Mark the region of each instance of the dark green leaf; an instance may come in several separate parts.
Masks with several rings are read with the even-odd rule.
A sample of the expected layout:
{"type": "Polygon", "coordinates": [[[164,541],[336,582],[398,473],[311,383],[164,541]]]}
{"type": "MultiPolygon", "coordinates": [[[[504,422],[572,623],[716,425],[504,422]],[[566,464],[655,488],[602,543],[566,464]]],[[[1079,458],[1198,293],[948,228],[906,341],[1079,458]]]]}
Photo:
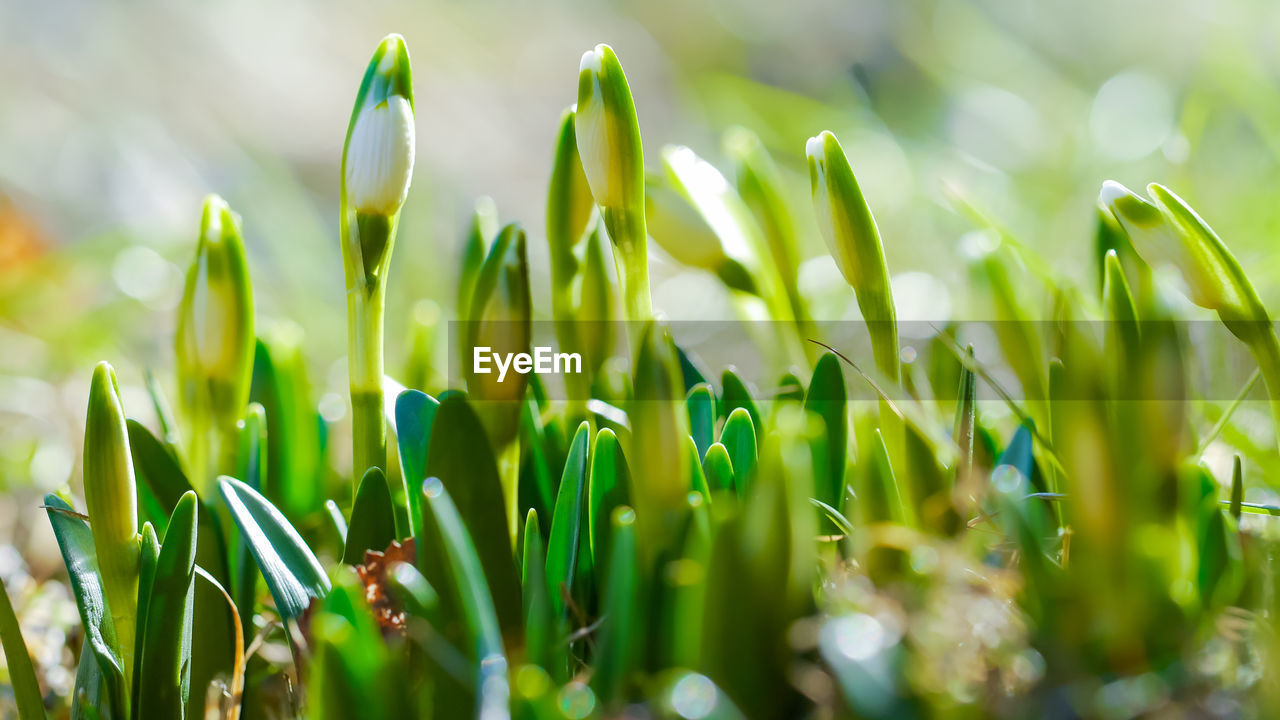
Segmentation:
{"type": "Polygon", "coordinates": [[[563,596],[572,588],[582,531],[582,509],[586,494],[589,440],[590,432],[588,423],[582,422],[575,433],[568,458],[563,471],[552,521],[552,527],[547,548],[546,580],[554,616],[562,617],[566,610],[563,596]]]}
{"type": "Polygon", "coordinates": [[[686,399],[686,404],[690,422],[690,433],[696,444],[698,452],[698,462],[701,462],[711,444],[715,441],[715,427],[717,419],[714,394],[710,385],[705,383],[700,383],[690,390],[686,399]]]}
{"type": "Polygon", "coordinates": [[[462,518],[443,483],[436,478],[428,478],[423,487],[425,540],[436,545],[443,556],[445,569],[451,580],[449,584],[457,592],[456,605],[460,609],[469,647],[475,650],[476,717],[488,717],[496,713],[505,716],[507,699],[507,664],[494,599],[476,548],[462,518]]]}
{"type": "Polygon", "coordinates": [[[313,553],[282,513],[259,493],[238,480],[222,475],[219,479],[219,489],[237,525],[247,541],[275,602],[277,610],[285,619],[297,619],[307,607],[311,599],[324,597],[330,589],[329,579],[313,553]]]}
{"type": "MultiPolygon", "coordinates": [[[[825,467],[817,467],[816,497],[827,504],[838,507],[843,494],[846,457],[845,451],[848,443],[847,390],[840,361],[833,353],[827,352],[819,359],[814,371],[805,401],[805,408],[823,419],[826,437],[825,467]]],[[[814,457],[815,463],[822,462],[824,458],[814,457]]]]}
{"type": "Polygon", "coordinates": [[[755,437],[761,437],[763,433],[762,419],[754,401],[752,392],[748,387],[738,376],[733,368],[727,368],[722,375],[722,392],[719,405],[719,412],[728,419],[735,409],[742,408],[748,413],[755,432],[755,437]]]}
{"type": "Polygon", "coordinates": [[[720,442],[727,450],[734,474],[733,479],[734,488],[740,498],[745,498],[748,494],[757,462],[757,434],[748,410],[741,408],[737,408],[731,412],[721,433],[720,442]]]}
{"type": "Polygon", "coordinates": [[[702,470],[710,492],[715,493],[719,491],[733,489],[733,472],[732,463],[727,450],[723,444],[716,442],[709,448],[703,461],[702,470]]]}
{"type": "Polygon", "coordinates": [[[146,634],[142,649],[141,671],[136,680],[140,688],[137,718],[182,718],[190,693],[195,566],[198,522],[198,498],[192,491],[182,497],[172,514],[155,567],[154,578],[150,589],[146,623],[146,634]]]}
{"type": "Polygon", "coordinates": [[[342,562],[351,565],[362,563],[366,551],[384,551],[395,538],[395,515],[392,500],[385,476],[379,468],[373,467],[366,472],[359,486],[352,511],[342,562]]]}
{"type": "Polygon", "coordinates": [[[410,523],[416,523],[421,514],[421,499],[416,489],[426,477],[427,456],[434,420],[440,403],[429,395],[415,390],[406,390],[397,397],[395,407],[397,443],[403,479],[408,499],[410,523]]]}
{"type": "Polygon", "coordinates": [[[426,475],[443,483],[473,539],[489,585],[493,590],[493,601],[504,633],[518,633],[522,625],[518,574],[508,533],[507,509],[496,461],[482,424],[465,397],[452,395],[441,400],[433,422],[427,458],[426,475]]]}
{"type": "Polygon", "coordinates": [[[83,652],[94,654],[105,693],[104,701],[98,708],[104,718],[128,718],[129,689],[125,687],[125,678],[121,662],[114,649],[116,642],[114,625],[108,609],[99,571],[96,551],[88,524],[74,513],[73,509],[57,496],[50,494],[45,496],[44,504],[70,578],[72,593],[75,598],[86,640],[83,652]]]}
{"type": "Polygon", "coordinates": [[[615,507],[611,517],[612,540],[607,579],[603,599],[603,621],[591,685],[605,708],[616,707],[625,700],[630,676],[635,669],[640,656],[639,598],[640,584],[638,561],[636,552],[635,513],[628,506],[615,507]]]}

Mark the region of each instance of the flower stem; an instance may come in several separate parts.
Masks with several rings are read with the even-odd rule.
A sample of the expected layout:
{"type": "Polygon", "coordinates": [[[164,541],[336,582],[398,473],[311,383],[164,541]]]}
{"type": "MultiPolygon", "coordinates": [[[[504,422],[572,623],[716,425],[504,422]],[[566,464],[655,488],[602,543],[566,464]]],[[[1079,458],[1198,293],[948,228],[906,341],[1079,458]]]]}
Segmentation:
{"type": "Polygon", "coordinates": [[[382,383],[383,369],[383,351],[384,289],[380,282],[377,287],[348,292],[349,345],[348,364],[352,408],[353,478],[360,478],[371,466],[386,470],[386,440],[382,383]]]}

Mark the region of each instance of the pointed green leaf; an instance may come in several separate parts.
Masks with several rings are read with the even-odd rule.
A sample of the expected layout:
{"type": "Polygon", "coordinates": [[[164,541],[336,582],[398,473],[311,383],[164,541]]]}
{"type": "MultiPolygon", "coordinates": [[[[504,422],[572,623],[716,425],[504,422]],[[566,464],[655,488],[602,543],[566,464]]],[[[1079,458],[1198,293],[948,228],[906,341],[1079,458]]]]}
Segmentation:
{"type": "Polygon", "coordinates": [[[522,624],[518,575],[507,530],[507,509],[496,461],[481,422],[464,395],[451,395],[442,399],[433,421],[425,474],[443,483],[473,539],[489,585],[492,589],[495,606],[504,634],[518,631],[522,624]]]}
{"type": "Polygon", "coordinates": [[[710,446],[715,440],[715,426],[717,418],[714,394],[710,385],[702,383],[690,390],[686,399],[686,404],[689,417],[691,434],[697,446],[699,464],[710,446]]]}
{"type": "Polygon", "coordinates": [[[565,464],[559,488],[547,550],[546,580],[554,616],[560,617],[565,613],[564,593],[572,589],[582,532],[582,509],[586,495],[589,441],[590,437],[589,423],[583,422],[575,433],[568,458],[565,464]]]}
{"type": "Polygon", "coordinates": [[[591,467],[589,483],[588,525],[593,561],[599,579],[603,579],[604,562],[612,555],[610,550],[611,532],[610,519],[616,507],[629,504],[630,473],[617,437],[612,430],[605,428],[597,432],[591,454],[591,467]]]}
{"type": "Polygon", "coordinates": [[[722,375],[722,392],[719,407],[720,413],[727,418],[732,415],[735,409],[742,408],[747,412],[753,425],[756,437],[761,437],[763,433],[762,419],[754,400],[753,391],[743,382],[732,368],[727,368],[722,375]]]}
{"type": "Polygon", "coordinates": [[[733,486],[740,498],[744,498],[748,495],[757,462],[757,436],[755,427],[747,410],[739,408],[731,412],[721,433],[720,442],[725,448],[728,454],[734,474],[733,479],[733,486]]]}
{"type": "Polygon", "coordinates": [[[733,471],[731,459],[725,446],[717,442],[709,448],[703,461],[702,470],[710,492],[714,493],[724,490],[732,491],[733,487],[733,471]]]}
{"type": "Polygon", "coordinates": [[[474,649],[476,702],[475,717],[507,717],[507,664],[499,622],[490,588],[476,548],[459,512],[443,483],[435,478],[428,478],[423,487],[424,501],[424,540],[438,549],[450,580],[448,584],[457,592],[456,605],[461,611],[468,646],[474,649]]]}
{"type": "Polygon", "coordinates": [[[414,490],[425,477],[428,448],[434,421],[439,402],[427,394],[414,390],[406,390],[397,397],[395,409],[397,436],[397,444],[403,478],[409,502],[409,516],[411,524],[416,522],[421,513],[419,494],[414,490]]]}
{"type": "Polygon", "coordinates": [[[6,589],[0,587],[0,640],[2,644],[8,672],[8,676],[20,720],[39,720],[47,717],[44,706],[43,698],[26,644],[23,638],[17,617],[6,589]]]}
{"type": "Polygon", "coordinates": [[[395,538],[395,520],[394,509],[385,476],[379,468],[374,467],[367,471],[359,486],[352,511],[342,562],[351,565],[362,563],[366,551],[384,551],[395,538]]]}
{"type": "Polygon", "coordinates": [[[330,590],[330,582],[321,565],[299,534],[278,509],[252,488],[233,478],[221,476],[218,482],[221,494],[233,518],[247,542],[275,602],[277,610],[285,619],[296,619],[305,611],[312,598],[322,598],[330,590]]]}
{"type": "Polygon", "coordinates": [[[603,597],[603,621],[591,685],[605,708],[615,707],[625,700],[631,674],[635,671],[641,649],[639,615],[641,611],[639,594],[640,578],[637,555],[635,525],[635,512],[625,505],[615,508],[611,517],[612,543],[608,566],[608,576],[603,597]]]}
{"type": "Polygon", "coordinates": [[[137,678],[140,688],[137,714],[139,718],[182,718],[190,694],[195,565],[198,522],[197,506],[199,501],[193,491],[182,497],[172,514],[156,564],[147,607],[146,634],[142,649],[141,671],[137,678]]]}
{"type": "MultiPolygon", "coordinates": [[[[847,391],[840,360],[832,353],[826,352],[819,360],[815,368],[805,400],[805,409],[821,417],[824,423],[826,441],[825,466],[818,468],[816,497],[825,503],[838,507],[843,496],[846,449],[848,442],[847,391]]],[[[821,459],[815,456],[815,463],[821,459]]]]}
{"type": "Polygon", "coordinates": [[[548,592],[546,573],[546,556],[536,511],[530,508],[525,526],[522,583],[525,625],[525,656],[528,661],[543,667],[550,667],[552,661],[550,652],[554,638],[554,625],[551,602],[548,592]]]}
{"type": "Polygon", "coordinates": [[[74,513],[73,509],[57,496],[49,493],[43,500],[70,579],[72,593],[75,598],[86,640],[83,652],[94,654],[105,693],[102,717],[125,718],[129,716],[129,689],[126,685],[121,660],[114,649],[117,639],[115,627],[107,605],[107,601],[100,574],[97,554],[88,524],[74,513]]]}

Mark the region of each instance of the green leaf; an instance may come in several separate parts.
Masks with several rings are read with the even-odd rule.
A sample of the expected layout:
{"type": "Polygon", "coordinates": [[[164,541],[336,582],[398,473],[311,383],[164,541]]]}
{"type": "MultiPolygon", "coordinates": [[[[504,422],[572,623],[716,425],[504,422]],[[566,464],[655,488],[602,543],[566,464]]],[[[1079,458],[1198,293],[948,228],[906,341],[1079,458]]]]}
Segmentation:
{"type": "Polygon", "coordinates": [[[461,611],[468,647],[474,648],[476,702],[475,717],[507,717],[506,705],[508,696],[507,665],[499,622],[490,588],[476,548],[461,516],[443,482],[435,478],[428,478],[423,487],[424,503],[424,540],[441,554],[449,580],[448,585],[457,593],[456,605],[461,611]]]}
{"type": "Polygon", "coordinates": [[[311,385],[302,346],[302,331],[294,325],[275,325],[259,339],[255,354],[250,400],[263,405],[268,429],[266,458],[267,464],[259,490],[280,507],[287,517],[300,518],[316,511],[323,502],[323,439],[321,432],[323,426],[311,397],[311,385]]]}
{"type": "Polygon", "coordinates": [[[686,392],[682,387],[675,350],[667,329],[655,323],[647,323],[643,329],[634,367],[634,395],[628,406],[628,415],[631,421],[631,437],[628,446],[628,459],[636,478],[643,478],[644,482],[632,485],[631,500],[635,504],[641,552],[647,562],[653,561],[672,539],[675,518],[688,490],[688,457],[684,445],[688,437],[688,416],[683,403],[686,392]]]}
{"type": "Polygon", "coordinates": [[[193,491],[183,496],[172,514],[156,564],[147,607],[146,634],[142,649],[141,671],[137,678],[141,690],[136,711],[138,718],[182,718],[190,694],[195,565],[198,522],[198,499],[193,491]]]}
{"type": "Polygon", "coordinates": [[[16,704],[20,720],[35,720],[47,717],[44,706],[43,698],[26,644],[23,638],[18,620],[6,589],[0,588],[0,644],[2,644],[8,672],[8,678],[16,704]]]}
{"type": "Polygon", "coordinates": [[[305,611],[311,599],[324,597],[330,589],[330,581],[319,562],[298,533],[278,509],[252,488],[233,478],[221,476],[218,482],[221,494],[234,520],[248,543],[281,616],[286,619],[296,619],[305,611]]]}
{"type": "Polygon", "coordinates": [[[70,715],[70,720],[110,720],[113,716],[105,692],[103,677],[94,652],[89,648],[84,648],[80,655],[75,683],[72,691],[70,715]]]}
{"type": "Polygon", "coordinates": [[[720,412],[727,418],[731,416],[736,409],[741,408],[747,412],[753,425],[756,437],[763,437],[763,426],[761,416],[753,399],[753,393],[732,368],[727,368],[722,375],[722,392],[719,407],[720,412]]]}
{"type": "Polygon", "coordinates": [[[458,319],[471,317],[469,307],[478,275],[484,262],[487,241],[496,235],[500,227],[496,205],[491,197],[483,196],[476,200],[471,221],[461,256],[462,266],[459,275],[456,311],[458,319]]]}
{"type": "Polygon", "coordinates": [[[799,377],[793,372],[786,372],[779,380],[777,392],[775,396],[776,400],[780,402],[788,401],[793,402],[803,402],[805,398],[805,389],[799,377]]]}
{"type": "Polygon", "coordinates": [[[630,504],[630,475],[626,460],[617,437],[613,431],[606,428],[600,430],[596,435],[591,453],[591,466],[589,483],[588,526],[593,562],[599,580],[603,580],[604,562],[611,556],[610,543],[612,539],[610,520],[615,508],[630,504]]]}
{"type": "Polygon", "coordinates": [[[547,560],[536,511],[530,508],[525,525],[522,577],[522,593],[525,624],[525,656],[528,661],[543,667],[550,667],[552,662],[551,653],[555,630],[550,596],[548,592],[546,568],[547,560]]]}
{"type": "Polygon", "coordinates": [[[702,468],[707,485],[712,494],[723,490],[732,491],[734,482],[732,463],[726,447],[718,441],[709,448],[703,461],[702,468]]]}
{"type": "Polygon", "coordinates": [[[715,427],[717,418],[714,394],[710,385],[703,383],[694,387],[687,395],[686,402],[690,424],[690,433],[697,446],[699,464],[703,459],[708,449],[715,440],[715,427]]]}
{"type": "Polygon", "coordinates": [[[99,708],[104,718],[129,718],[129,689],[126,683],[120,657],[115,653],[116,633],[103,588],[96,551],[89,525],[74,513],[73,509],[56,495],[48,493],[43,501],[70,579],[72,593],[75,598],[86,640],[83,652],[94,654],[105,693],[105,701],[99,708]]]}
{"type": "Polygon", "coordinates": [[[862,488],[857,494],[858,515],[864,525],[881,522],[904,523],[907,516],[900,494],[898,484],[885,442],[880,430],[876,429],[870,445],[870,456],[862,475],[862,488]]]}
{"type": "Polygon", "coordinates": [[[563,597],[572,588],[582,531],[582,508],[586,495],[589,441],[590,437],[589,423],[582,422],[576,431],[560,482],[547,551],[546,579],[554,616],[561,617],[567,612],[563,597]]]}
{"type": "Polygon", "coordinates": [[[602,622],[598,650],[590,683],[605,708],[615,708],[625,701],[630,677],[635,670],[642,650],[640,632],[640,574],[637,555],[635,524],[635,513],[630,507],[620,506],[615,508],[611,517],[612,543],[603,602],[602,622]]]}
{"type": "Polygon", "coordinates": [[[720,442],[728,453],[733,471],[733,486],[740,498],[747,498],[754,476],[754,472],[757,462],[757,435],[755,426],[747,410],[739,408],[731,412],[721,433],[720,442]]]}
{"type": "MultiPolygon", "coordinates": [[[[821,417],[824,423],[826,442],[825,462],[823,467],[814,466],[818,472],[816,492],[817,498],[827,504],[838,507],[844,494],[846,455],[848,441],[847,390],[840,361],[833,353],[827,352],[822,355],[815,367],[804,405],[805,409],[821,417]]],[[[815,464],[824,460],[815,455],[815,464]]]]}
{"type": "Polygon", "coordinates": [[[693,439],[689,437],[685,441],[687,459],[686,466],[688,470],[688,490],[701,496],[705,502],[709,504],[711,500],[710,490],[700,462],[698,449],[693,439]]]}
{"type": "Polygon", "coordinates": [[[518,574],[507,529],[507,509],[496,461],[482,424],[466,398],[460,395],[451,395],[442,399],[433,421],[425,474],[443,483],[473,539],[489,586],[493,589],[495,607],[504,633],[518,633],[522,624],[518,574]]]}
{"type": "Polygon", "coordinates": [[[366,472],[359,486],[352,511],[342,562],[351,565],[362,563],[366,551],[383,551],[396,539],[394,508],[385,476],[379,468],[373,467],[366,472]]]}
{"type": "Polygon", "coordinates": [[[415,390],[406,390],[397,397],[395,407],[398,452],[409,505],[409,515],[411,526],[421,515],[421,498],[415,489],[426,476],[427,453],[435,417],[440,403],[429,395],[415,390]]]}
{"type": "MultiPolygon", "coordinates": [[[[138,607],[138,633],[135,644],[134,677],[140,679],[146,639],[146,624],[149,617],[149,609],[153,585],[160,553],[160,542],[151,523],[145,523],[141,532],[138,607]]],[[[132,688],[131,704],[136,710],[138,706],[141,683],[135,681],[132,688]]]]}

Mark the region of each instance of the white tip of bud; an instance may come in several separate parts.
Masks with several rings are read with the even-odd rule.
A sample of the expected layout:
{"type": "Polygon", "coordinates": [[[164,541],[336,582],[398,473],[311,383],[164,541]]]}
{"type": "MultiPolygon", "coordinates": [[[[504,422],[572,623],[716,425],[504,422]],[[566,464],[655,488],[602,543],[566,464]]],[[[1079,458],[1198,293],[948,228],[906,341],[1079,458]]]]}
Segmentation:
{"type": "Polygon", "coordinates": [[[356,211],[371,214],[392,215],[399,211],[408,193],[415,157],[415,130],[413,109],[407,99],[399,95],[391,95],[384,102],[362,109],[352,129],[345,161],[345,189],[348,202],[356,211]]]}

